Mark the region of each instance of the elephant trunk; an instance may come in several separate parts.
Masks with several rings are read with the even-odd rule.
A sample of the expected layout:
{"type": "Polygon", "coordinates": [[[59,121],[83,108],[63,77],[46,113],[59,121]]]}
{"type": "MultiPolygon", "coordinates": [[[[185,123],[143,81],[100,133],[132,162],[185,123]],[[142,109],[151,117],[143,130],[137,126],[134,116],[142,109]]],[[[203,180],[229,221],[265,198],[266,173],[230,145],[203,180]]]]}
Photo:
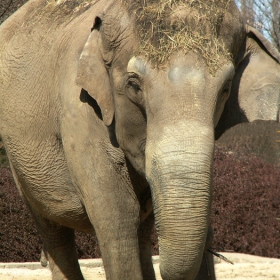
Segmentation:
{"type": "Polygon", "coordinates": [[[146,151],[146,174],[152,190],[153,204],[157,230],[159,238],[160,256],[160,270],[163,279],[194,279],[197,274],[201,263],[208,231],[211,199],[211,178],[214,143],[213,128],[204,126],[196,122],[179,125],[165,127],[161,137],[156,129],[148,135],[146,151]]]}

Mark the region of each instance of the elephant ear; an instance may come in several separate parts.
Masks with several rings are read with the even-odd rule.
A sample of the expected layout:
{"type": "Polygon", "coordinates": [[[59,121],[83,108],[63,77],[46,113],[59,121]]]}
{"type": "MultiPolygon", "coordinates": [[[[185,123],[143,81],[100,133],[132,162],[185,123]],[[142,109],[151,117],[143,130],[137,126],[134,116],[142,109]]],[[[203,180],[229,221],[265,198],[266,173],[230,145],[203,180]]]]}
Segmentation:
{"type": "Polygon", "coordinates": [[[279,121],[280,89],[280,55],[276,48],[257,30],[247,25],[246,28],[247,33],[240,60],[238,64],[232,84],[230,96],[225,105],[224,111],[216,128],[216,140],[226,130],[233,126],[243,122],[252,122],[255,120],[270,120],[279,121]]]}
{"type": "Polygon", "coordinates": [[[76,84],[86,90],[92,98],[94,98],[98,104],[101,110],[104,123],[106,126],[110,126],[113,120],[114,116],[114,105],[112,92],[110,84],[109,76],[106,68],[104,64],[104,60],[100,49],[102,45],[102,38],[99,30],[101,23],[101,19],[97,16],[94,26],[90,35],[84,47],[79,59],[77,75],[76,80],[76,84]]]}

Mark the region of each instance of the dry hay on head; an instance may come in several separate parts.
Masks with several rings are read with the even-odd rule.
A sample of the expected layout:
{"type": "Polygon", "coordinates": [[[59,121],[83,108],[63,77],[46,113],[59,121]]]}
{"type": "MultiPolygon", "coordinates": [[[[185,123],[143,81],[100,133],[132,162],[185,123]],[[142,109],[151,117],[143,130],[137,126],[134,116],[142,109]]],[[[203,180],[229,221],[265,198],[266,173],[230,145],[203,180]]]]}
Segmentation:
{"type": "Polygon", "coordinates": [[[166,62],[174,50],[182,50],[185,54],[191,50],[197,52],[202,56],[209,68],[212,75],[226,60],[231,59],[231,55],[219,38],[218,34],[226,12],[227,12],[230,0],[192,0],[188,1],[180,0],[137,0],[135,1],[123,0],[131,12],[135,14],[137,27],[139,34],[141,43],[138,51],[138,55],[143,55],[152,61],[157,67],[166,62]]]}

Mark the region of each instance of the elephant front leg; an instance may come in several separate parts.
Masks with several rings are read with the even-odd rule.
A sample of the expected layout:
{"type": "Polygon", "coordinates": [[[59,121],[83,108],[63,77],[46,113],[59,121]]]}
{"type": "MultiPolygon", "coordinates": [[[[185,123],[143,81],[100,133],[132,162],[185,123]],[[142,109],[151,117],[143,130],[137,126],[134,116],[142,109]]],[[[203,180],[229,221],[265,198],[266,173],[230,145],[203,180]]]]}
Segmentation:
{"type": "Polygon", "coordinates": [[[101,242],[99,242],[101,252],[105,271],[107,280],[115,280],[128,279],[143,280],[143,279],[139,257],[139,252],[136,248],[137,240],[133,239],[119,240],[113,240],[114,236],[111,236],[110,240],[105,241],[103,237],[100,238],[101,242]]]}
{"type": "Polygon", "coordinates": [[[137,231],[128,236],[129,227],[125,228],[127,229],[122,229],[122,232],[118,232],[117,228],[104,234],[97,234],[98,239],[103,261],[105,271],[107,280],[119,280],[126,279],[143,280],[141,266],[139,256],[138,242],[137,235],[137,231]],[[121,236],[123,233],[123,237],[121,236]]]}
{"type": "Polygon", "coordinates": [[[102,192],[102,194],[91,197],[86,203],[87,207],[86,208],[91,221],[94,226],[100,248],[107,280],[121,280],[126,279],[143,280],[140,259],[140,255],[138,241],[139,211],[139,207],[138,203],[130,198],[128,194],[123,195],[116,185],[115,189],[118,189],[118,193],[114,197],[110,197],[111,193],[106,192],[102,192]]]}

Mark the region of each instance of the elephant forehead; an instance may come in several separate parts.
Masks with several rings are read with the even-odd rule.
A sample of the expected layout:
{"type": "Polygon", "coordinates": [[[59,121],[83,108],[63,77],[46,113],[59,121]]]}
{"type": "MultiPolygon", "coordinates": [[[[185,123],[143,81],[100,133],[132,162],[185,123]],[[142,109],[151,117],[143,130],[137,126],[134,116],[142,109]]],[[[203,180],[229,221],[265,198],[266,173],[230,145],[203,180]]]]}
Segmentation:
{"type": "Polygon", "coordinates": [[[146,66],[143,60],[139,58],[136,57],[132,57],[128,63],[127,68],[127,72],[135,72],[140,74],[141,75],[145,75],[146,73],[146,66]]]}
{"type": "Polygon", "coordinates": [[[198,83],[204,81],[205,78],[204,71],[195,67],[185,65],[181,66],[179,66],[175,65],[177,66],[172,66],[168,72],[168,77],[171,82],[176,83],[182,83],[182,82],[187,80],[192,82],[193,83],[198,83]]]}

